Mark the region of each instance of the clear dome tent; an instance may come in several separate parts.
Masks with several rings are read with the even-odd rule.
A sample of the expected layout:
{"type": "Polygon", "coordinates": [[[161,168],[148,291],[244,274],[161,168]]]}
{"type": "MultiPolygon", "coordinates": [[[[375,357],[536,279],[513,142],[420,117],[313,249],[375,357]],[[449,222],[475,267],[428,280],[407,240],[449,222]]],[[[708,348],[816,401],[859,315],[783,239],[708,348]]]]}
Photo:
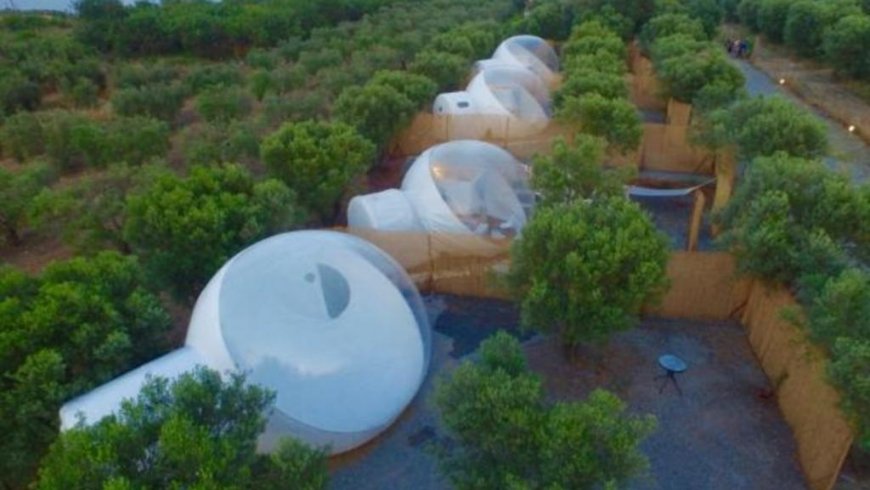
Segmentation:
{"type": "MultiPolygon", "coordinates": [[[[402,230],[408,231],[419,230],[448,234],[471,234],[499,238],[512,237],[520,233],[534,204],[534,195],[529,188],[527,168],[506,151],[492,144],[471,140],[458,140],[434,146],[419,156],[410,167],[403,180],[400,193],[413,211],[416,221],[402,230]]],[[[403,205],[388,207],[378,204],[384,198],[382,193],[354,197],[349,204],[348,223],[351,228],[366,228],[385,231],[399,229],[390,225],[405,219],[388,215],[394,213],[407,216],[403,205]]],[[[391,195],[398,199],[396,191],[390,190],[391,195]]]]}
{"type": "Polygon", "coordinates": [[[500,44],[492,56],[493,60],[521,67],[529,70],[542,79],[546,84],[551,85],[555,82],[559,67],[559,59],[554,49],[542,38],[530,35],[519,35],[507,39],[500,44]]]}
{"type": "Polygon", "coordinates": [[[240,369],[248,373],[248,381],[276,391],[276,401],[258,445],[261,450],[272,450],[282,436],[293,436],[315,446],[330,446],[333,455],[362,445],[388,427],[414,397],[426,375],[430,357],[431,331],[420,295],[400,265],[374,245],[353,236],[329,231],[302,231],[277,235],[252,245],[227,262],[210,281],[196,302],[184,347],[162,357],[64,404],[60,411],[62,429],[69,429],[83,416],[85,423],[93,423],[118,409],[123,398],[135,397],[148,374],[172,377],[201,365],[223,372],[240,369]]]}
{"type": "Polygon", "coordinates": [[[505,64],[477,64],[481,68],[473,78],[465,91],[439,94],[433,104],[433,113],[438,116],[474,116],[472,117],[451,117],[450,132],[452,139],[480,139],[488,136],[521,137],[537,133],[546,128],[549,123],[551,114],[551,104],[549,91],[545,83],[531,72],[523,68],[505,64]]]}

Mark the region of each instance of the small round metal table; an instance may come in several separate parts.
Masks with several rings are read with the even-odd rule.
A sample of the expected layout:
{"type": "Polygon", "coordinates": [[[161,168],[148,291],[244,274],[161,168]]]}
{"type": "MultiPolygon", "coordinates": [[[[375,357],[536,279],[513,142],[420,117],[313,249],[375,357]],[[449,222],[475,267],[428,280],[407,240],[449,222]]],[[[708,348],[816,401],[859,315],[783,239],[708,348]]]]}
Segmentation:
{"type": "Polygon", "coordinates": [[[671,354],[666,354],[659,357],[658,360],[659,365],[665,370],[666,373],[656,376],[655,380],[663,379],[663,381],[659,387],[659,393],[661,393],[670,380],[682,397],[682,392],[675,375],[682,373],[687,370],[687,363],[680,358],[671,354]]]}

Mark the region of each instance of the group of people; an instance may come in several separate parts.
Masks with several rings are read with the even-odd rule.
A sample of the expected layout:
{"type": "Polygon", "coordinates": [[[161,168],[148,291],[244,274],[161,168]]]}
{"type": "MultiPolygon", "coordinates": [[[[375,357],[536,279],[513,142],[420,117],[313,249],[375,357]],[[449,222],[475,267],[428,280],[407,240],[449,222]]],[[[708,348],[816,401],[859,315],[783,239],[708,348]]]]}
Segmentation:
{"type": "Polygon", "coordinates": [[[725,42],[725,47],[728,53],[732,56],[738,58],[748,58],[750,51],[750,46],[747,40],[743,39],[731,40],[733,39],[727,39],[725,42]]]}

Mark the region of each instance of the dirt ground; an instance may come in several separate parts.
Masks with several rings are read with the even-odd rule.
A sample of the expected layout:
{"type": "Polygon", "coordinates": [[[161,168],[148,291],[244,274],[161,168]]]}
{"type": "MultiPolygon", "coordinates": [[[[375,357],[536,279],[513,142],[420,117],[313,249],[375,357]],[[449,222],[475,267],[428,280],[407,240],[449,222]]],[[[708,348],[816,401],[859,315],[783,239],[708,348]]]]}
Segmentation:
{"type": "MultiPolygon", "coordinates": [[[[627,402],[632,412],[656,414],[660,427],[642,446],[652,465],[648,476],[630,484],[630,489],[796,489],[805,488],[795,455],[794,441],[777,408],[775,399],[768,397],[768,381],[756,363],[741,327],[733,323],[702,323],[647,319],[637,328],[615,336],[607,345],[580,351],[576,363],[567,363],[555,338],[523,336],[531,367],[543,376],[549,395],[555,400],[580,400],[596,387],[611,389],[627,402]],[[681,356],[690,367],[679,379],[682,396],[670,385],[660,395],[655,376],[661,373],[655,359],[664,352],[681,356]]],[[[387,489],[439,490],[451,488],[440,475],[430,444],[445,435],[431,401],[434,378],[458,365],[487,336],[502,327],[516,333],[518,313],[511,303],[440,296],[426,299],[436,327],[430,375],[413,404],[387,432],[364,447],[332,460],[332,489],[387,489]]]]}

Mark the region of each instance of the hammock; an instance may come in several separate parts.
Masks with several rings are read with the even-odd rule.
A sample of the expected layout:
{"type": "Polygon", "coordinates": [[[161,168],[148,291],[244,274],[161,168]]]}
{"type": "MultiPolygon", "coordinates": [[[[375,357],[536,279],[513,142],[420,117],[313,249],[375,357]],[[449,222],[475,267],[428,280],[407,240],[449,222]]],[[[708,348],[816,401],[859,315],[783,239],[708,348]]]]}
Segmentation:
{"type": "Polygon", "coordinates": [[[675,189],[663,189],[635,186],[628,186],[628,194],[633,196],[644,197],[670,198],[675,197],[680,197],[688,195],[692,193],[696,190],[709,184],[715,182],[715,178],[689,188],[675,189]]]}

